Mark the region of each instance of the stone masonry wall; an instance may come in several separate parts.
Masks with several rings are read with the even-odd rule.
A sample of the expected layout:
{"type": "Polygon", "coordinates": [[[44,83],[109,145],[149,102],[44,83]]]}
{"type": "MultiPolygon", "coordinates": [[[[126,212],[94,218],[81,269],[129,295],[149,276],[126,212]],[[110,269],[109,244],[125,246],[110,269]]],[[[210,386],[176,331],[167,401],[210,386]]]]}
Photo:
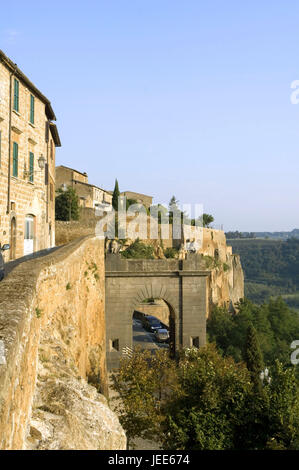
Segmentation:
{"type": "MultiPolygon", "coordinates": [[[[11,221],[14,217],[16,224],[15,250],[8,251],[4,254],[6,261],[14,257],[18,258],[24,255],[25,216],[30,215],[34,217],[34,252],[53,246],[55,238],[55,220],[54,197],[51,201],[50,184],[54,189],[55,173],[55,146],[53,145],[52,159],[50,155],[50,147],[53,141],[50,133],[50,140],[47,144],[45,140],[46,117],[45,104],[35,95],[34,124],[29,123],[31,90],[20,80],[19,85],[19,112],[12,110],[11,115],[11,165],[9,213],[7,213],[8,193],[9,144],[10,106],[10,71],[0,62],[0,126],[1,140],[0,163],[0,244],[9,243],[13,245],[11,221]],[[37,159],[42,155],[49,160],[49,184],[45,185],[45,170],[40,170],[37,159]],[[18,143],[18,176],[12,176],[13,142],[18,143]],[[29,179],[28,174],[29,168],[29,151],[34,154],[34,174],[33,183],[29,179]]],[[[12,97],[14,91],[12,86],[12,97]]]]}
{"type": "Polygon", "coordinates": [[[103,242],[95,238],[85,238],[76,241],[42,258],[21,263],[1,282],[0,299],[0,340],[3,347],[0,368],[0,449],[121,449],[125,448],[125,435],[116,417],[107,406],[106,399],[101,395],[87,381],[97,387],[99,391],[106,392],[105,331],[105,282],[103,242]]]}

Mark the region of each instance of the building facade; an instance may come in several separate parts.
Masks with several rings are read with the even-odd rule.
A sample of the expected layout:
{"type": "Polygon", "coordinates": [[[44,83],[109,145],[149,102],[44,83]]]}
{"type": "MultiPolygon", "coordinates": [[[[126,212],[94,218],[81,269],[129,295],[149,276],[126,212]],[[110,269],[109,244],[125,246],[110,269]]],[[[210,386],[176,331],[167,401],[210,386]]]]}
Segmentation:
{"type": "Polygon", "coordinates": [[[120,193],[121,196],[125,196],[128,199],[134,200],[138,203],[143,205],[147,208],[149,208],[152,204],[153,197],[140,193],[129,191],[125,191],[120,193]]]}
{"type": "Polygon", "coordinates": [[[9,243],[11,248],[6,255],[6,261],[26,255],[55,245],[55,149],[61,145],[57,128],[54,122],[56,118],[50,102],[6,55],[0,50],[0,244],[9,243]]]}
{"type": "Polygon", "coordinates": [[[112,195],[107,191],[94,185],[88,183],[88,177],[87,173],[83,173],[68,167],[62,165],[56,167],[56,191],[68,187],[72,187],[76,192],[79,198],[80,206],[83,207],[96,209],[104,211],[111,211],[112,207],[112,195]]]}

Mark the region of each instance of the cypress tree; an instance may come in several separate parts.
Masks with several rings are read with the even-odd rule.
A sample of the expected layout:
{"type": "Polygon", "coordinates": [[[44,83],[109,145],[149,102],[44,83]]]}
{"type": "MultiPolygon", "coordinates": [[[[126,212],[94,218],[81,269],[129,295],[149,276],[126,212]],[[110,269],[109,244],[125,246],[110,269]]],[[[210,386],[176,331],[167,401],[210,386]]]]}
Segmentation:
{"type": "Polygon", "coordinates": [[[115,211],[118,211],[118,199],[120,195],[119,187],[117,178],[115,181],[115,185],[113,193],[112,201],[112,205],[115,211]]]}
{"type": "Polygon", "coordinates": [[[259,389],[261,388],[261,380],[260,375],[264,367],[263,362],[263,358],[257,336],[257,333],[254,327],[250,325],[247,330],[246,344],[245,349],[245,359],[247,367],[250,372],[253,384],[259,389]]]}

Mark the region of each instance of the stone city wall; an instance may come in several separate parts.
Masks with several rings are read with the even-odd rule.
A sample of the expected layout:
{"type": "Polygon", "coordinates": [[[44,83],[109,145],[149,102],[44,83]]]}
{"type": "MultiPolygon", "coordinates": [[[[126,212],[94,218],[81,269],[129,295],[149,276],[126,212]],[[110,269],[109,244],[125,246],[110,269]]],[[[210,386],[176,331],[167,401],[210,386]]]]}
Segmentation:
{"type": "Polygon", "coordinates": [[[0,449],[125,449],[125,436],[117,418],[108,407],[105,399],[98,391],[106,393],[107,384],[105,350],[105,282],[103,242],[95,238],[84,238],[59,249],[45,257],[21,263],[1,282],[0,299],[0,339],[2,346],[0,370],[0,449]]]}

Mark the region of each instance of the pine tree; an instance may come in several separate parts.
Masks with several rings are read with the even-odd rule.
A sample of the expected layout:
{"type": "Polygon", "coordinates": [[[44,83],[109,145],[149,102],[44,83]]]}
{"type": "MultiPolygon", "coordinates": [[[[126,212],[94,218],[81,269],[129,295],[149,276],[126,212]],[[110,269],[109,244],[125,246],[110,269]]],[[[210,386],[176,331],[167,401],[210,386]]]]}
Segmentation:
{"type": "Polygon", "coordinates": [[[264,367],[263,362],[263,358],[262,354],[258,340],[256,331],[254,327],[250,325],[247,330],[246,344],[245,349],[245,359],[247,367],[250,372],[253,384],[259,389],[261,388],[261,380],[260,375],[264,367]]]}
{"type": "Polygon", "coordinates": [[[113,193],[112,201],[112,205],[115,211],[118,211],[118,201],[120,194],[118,182],[117,178],[115,181],[115,185],[113,193]]]}

